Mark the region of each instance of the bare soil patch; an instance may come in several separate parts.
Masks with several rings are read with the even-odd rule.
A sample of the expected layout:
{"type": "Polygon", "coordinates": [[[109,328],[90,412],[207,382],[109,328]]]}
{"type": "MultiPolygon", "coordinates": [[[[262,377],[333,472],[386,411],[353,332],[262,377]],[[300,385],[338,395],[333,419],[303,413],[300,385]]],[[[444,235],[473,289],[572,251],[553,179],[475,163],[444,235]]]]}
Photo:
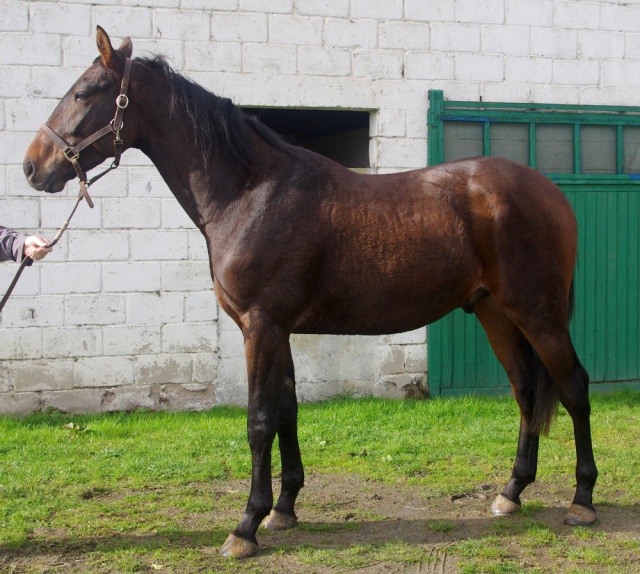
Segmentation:
{"type": "MultiPolygon", "coordinates": [[[[545,547],[523,546],[517,536],[503,533],[502,558],[512,564],[519,564],[523,572],[557,572],[576,565],[560,549],[568,547],[575,530],[563,524],[563,518],[573,493],[572,489],[545,483],[532,484],[526,491],[525,501],[536,501],[533,509],[524,516],[495,519],[490,513],[491,502],[500,489],[499,484],[483,483],[476,490],[438,498],[427,498],[422,487],[403,484],[393,485],[369,481],[357,476],[310,475],[298,503],[299,527],[287,531],[272,533],[261,529],[259,533],[260,551],[256,557],[240,562],[222,563],[216,553],[220,542],[241,516],[250,482],[242,480],[191,485],[196,495],[211,501],[211,512],[181,513],[168,517],[169,522],[183,534],[168,537],[164,532],[144,531],[92,536],[43,526],[33,531],[29,544],[12,549],[0,547],[0,572],[121,572],[108,562],[95,557],[114,549],[147,553],[130,571],[153,572],[216,572],[220,571],[322,574],[330,572],[391,573],[459,573],[466,557],[455,550],[460,541],[482,540],[496,534],[496,523],[517,529],[519,521],[528,520],[549,528],[562,546],[554,552],[545,547]],[[418,559],[372,558],[370,562],[353,567],[303,560],[303,549],[322,549],[340,554],[356,546],[382,546],[390,543],[400,543],[419,550],[418,559]],[[162,552],[172,550],[193,549],[193,561],[163,565],[162,552]]],[[[640,505],[600,504],[598,521],[593,528],[593,544],[615,545],[616,541],[632,541],[614,552],[614,564],[585,564],[584,572],[640,572],[640,558],[637,551],[640,534],[640,505]]],[[[123,495],[103,492],[94,495],[117,507],[123,495]]],[[[171,498],[171,489],[166,489],[160,494],[171,498]]]]}

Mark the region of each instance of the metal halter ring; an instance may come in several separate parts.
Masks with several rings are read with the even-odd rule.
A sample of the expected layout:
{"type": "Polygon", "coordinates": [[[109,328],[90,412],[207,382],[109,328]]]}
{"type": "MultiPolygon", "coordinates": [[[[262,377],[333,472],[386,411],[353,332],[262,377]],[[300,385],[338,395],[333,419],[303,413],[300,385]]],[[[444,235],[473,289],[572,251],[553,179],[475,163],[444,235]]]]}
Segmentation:
{"type": "Polygon", "coordinates": [[[129,104],[129,99],[127,95],[125,94],[120,94],[116,99],[115,103],[118,108],[125,109],[129,104]]]}
{"type": "Polygon", "coordinates": [[[115,122],[115,118],[110,121],[110,125],[113,132],[116,133],[123,129],[124,123],[121,119],[120,124],[117,128],[116,128],[114,124],[115,122]]]}

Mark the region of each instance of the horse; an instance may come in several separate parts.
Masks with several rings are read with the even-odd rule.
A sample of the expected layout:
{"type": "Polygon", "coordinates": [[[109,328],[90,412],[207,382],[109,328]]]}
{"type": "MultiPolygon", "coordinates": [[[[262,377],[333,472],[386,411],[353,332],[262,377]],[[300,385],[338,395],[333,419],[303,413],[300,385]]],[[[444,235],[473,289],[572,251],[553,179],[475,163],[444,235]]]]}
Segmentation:
{"type": "Polygon", "coordinates": [[[573,525],[592,525],[597,518],[591,495],[597,478],[590,431],[589,377],[576,354],[568,329],[573,305],[573,283],[577,249],[577,222],[565,195],[545,176],[528,167],[497,157],[472,158],[401,173],[376,175],[355,173],[320,155],[288,143],[232,103],[176,72],[159,56],[132,59],[132,41],[127,37],[116,50],[105,30],[97,26],[98,57],[67,92],[27,150],[22,169],[32,188],[49,193],[60,192],[81,166],[81,173],[133,146],[148,156],[206,241],[213,287],[219,305],[241,329],[244,340],[248,385],[247,431],[252,460],[251,483],[246,510],[220,550],[223,556],[248,557],[260,550],[256,536],[259,526],[277,530],[296,526],[298,519],[293,505],[305,479],[297,435],[297,403],[290,334],[378,335],[402,332],[426,326],[460,307],[477,317],[507,375],[520,412],[519,438],[511,478],[490,507],[494,515],[508,515],[520,509],[522,490],[536,479],[539,437],[547,432],[560,402],[568,412],[574,425],[577,487],[564,522],[573,525]],[[272,444],[277,433],[282,466],[281,491],[274,506],[271,470],[272,444]],[[104,134],[114,134],[116,152],[104,134]]]}

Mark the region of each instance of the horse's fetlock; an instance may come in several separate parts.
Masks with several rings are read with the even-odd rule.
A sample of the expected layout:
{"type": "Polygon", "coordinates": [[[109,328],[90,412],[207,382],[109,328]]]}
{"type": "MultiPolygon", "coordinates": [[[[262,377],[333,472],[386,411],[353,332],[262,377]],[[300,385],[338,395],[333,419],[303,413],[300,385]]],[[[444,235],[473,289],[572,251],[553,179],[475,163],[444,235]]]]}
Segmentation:
{"type": "Polygon", "coordinates": [[[304,485],[304,471],[289,471],[287,472],[282,472],[281,479],[283,486],[289,489],[293,489],[300,490],[304,485]]]}
{"type": "Polygon", "coordinates": [[[248,514],[256,518],[258,522],[268,515],[273,507],[273,497],[270,501],[264,500],[257,503],[252,503],[250,502],[247,506],[247,514],[248,514]]]}

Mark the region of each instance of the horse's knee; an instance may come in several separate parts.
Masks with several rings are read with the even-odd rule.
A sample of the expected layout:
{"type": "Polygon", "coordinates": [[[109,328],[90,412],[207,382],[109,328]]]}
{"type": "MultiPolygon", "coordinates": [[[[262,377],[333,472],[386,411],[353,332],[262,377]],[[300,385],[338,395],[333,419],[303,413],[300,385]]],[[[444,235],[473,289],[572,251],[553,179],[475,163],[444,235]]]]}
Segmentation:
{"type": "Polygon", "coordinates": [[[247,433],[249,446],[253,450],[262,448],[266,445],[272,445],[276,434],[276,421],[262,422],[261,423],[249,421],[248,426],[248,431],[247,433]]]}

